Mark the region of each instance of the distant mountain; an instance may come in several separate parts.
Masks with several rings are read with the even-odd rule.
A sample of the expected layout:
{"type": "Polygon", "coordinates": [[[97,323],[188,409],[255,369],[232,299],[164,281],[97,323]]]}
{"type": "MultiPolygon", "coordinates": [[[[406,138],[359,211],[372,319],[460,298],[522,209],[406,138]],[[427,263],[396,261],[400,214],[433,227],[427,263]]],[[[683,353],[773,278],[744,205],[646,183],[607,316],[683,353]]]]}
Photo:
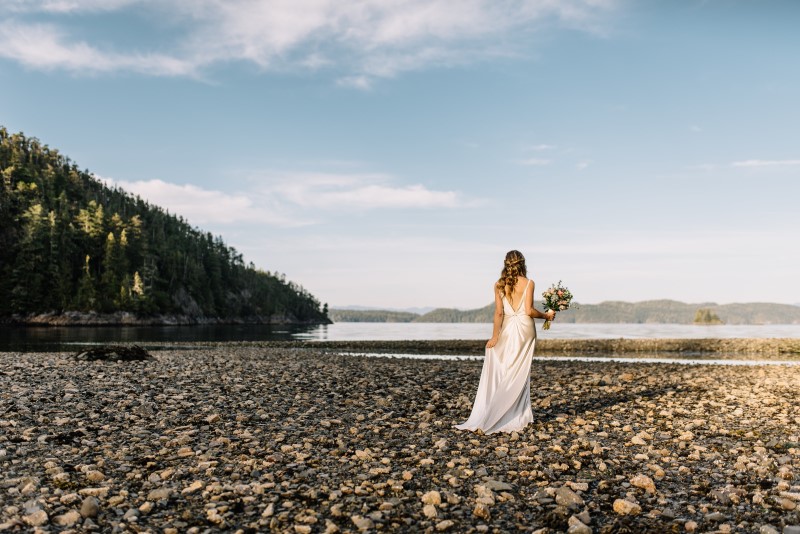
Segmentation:
{"type": "Polygon", "coordinates": [[[419,314],[407,312],[401,312],[390,310],[369,310],[361,309],[357,310],[351,309],[333,309],[328,311],[328,315],[331,320],[335,322],[384,322],[388,323],[411,322],[418,318],[419,314]]]}
{"type": "MultiPolygon", "coordinates": [[[[725,324],[800,324],[800,306],[769,303],[738,303],[721,305],[714,303],[687,303],[671,300],[652,300],[632,303],[620,301],[608,301],[597,304],[585,304],[573,303],[573,309],[559,314],[557,321],[571,323],[650,323],[693,324],[699,310],[707,310],[719,318],[725,324]]],[[[460,310],[448,308],[438,308],[427,313],[393,318],[393,322],[464,323],[491,323],[494,309],[494,303],[481,308],[470,310],[460,310]]],[[[381,318],[385,312],[378,310],[353,310],[347,319],[331,313],[331,317],[334,321],[347,322],[383,322],[381,318]]]]}
{"type": "MultiPolygon", "coordinates": [[[[435,307],[430,306],[428,307],[420,307],[398,308],[386,307],[388,308],[381,308],[381,310],[397,312],[405,312],[419,315],[424,314],[435,309],[435,307]]],[[[351,305],[347,305],[345,306],[333,306],[331,310],[344,310],[367,311],[373,311],[377,309],[369,306],[351,305]]]]}
{"type": "Polygon", "coordinates": [[[470,310],[460,310],[452,308],[439,308],[422,315],[415,319],[415,322],[440,323],[481,323],[492,322],[494,310],[494,305],[493,303],[481,308],[470,310]]]}

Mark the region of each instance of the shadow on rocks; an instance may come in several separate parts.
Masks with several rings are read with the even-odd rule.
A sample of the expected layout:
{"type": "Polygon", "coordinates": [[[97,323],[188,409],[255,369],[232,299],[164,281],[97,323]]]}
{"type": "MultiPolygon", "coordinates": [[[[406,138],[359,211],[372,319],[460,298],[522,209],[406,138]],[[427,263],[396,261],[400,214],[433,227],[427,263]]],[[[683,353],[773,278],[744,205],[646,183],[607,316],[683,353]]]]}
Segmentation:
{"type": "Polygon", "coordinates": [[[81,361],[153,361],[156,359],[144,349],[138,345],[124,346],[106,345],[78,352],[74,356],[75,359],[81,361]]]}

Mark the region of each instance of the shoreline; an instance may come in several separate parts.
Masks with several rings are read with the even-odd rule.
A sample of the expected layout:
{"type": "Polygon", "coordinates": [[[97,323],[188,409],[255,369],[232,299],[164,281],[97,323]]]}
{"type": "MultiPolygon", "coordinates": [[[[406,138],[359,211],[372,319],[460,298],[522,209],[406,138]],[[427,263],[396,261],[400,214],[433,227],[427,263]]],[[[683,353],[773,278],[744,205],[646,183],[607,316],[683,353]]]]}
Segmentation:
{"type": "MultiPolygon", "coordinates": [[[[631,358],[657,358],[755,360],[768,362],[774,360],[800,361],[800,338],[737,338],[665,339],[556,339],[537,340],[535,356],[585,356],[631,358]]],[[[303,352],[338,353],[431,355],[446,356],[484,356],[485,340],[461,340],[414,340],[282,341],[172,341],[156,340],[92,342],[73,342],[30,349],[0,348],[0,353],[31,352],[65,353],[100,345],[138,345],[152,351],[177,350],[238,349],[297,350],[303,352]]]]}
{"type": "MultiPolygon", "coordinates": [[[[535,355],[633,355],[643,357],[650,355],[711,355],[735,358],[742,357],[800,359],[800,338],[735,338],[665,339],[542,339],[536,341],[535,355]]],[[[299,348],[356,352],[456,355],[483,355],[486,340],[352,340],[347,341],[224,342],[220,345],[253,346],[283,348],[299,348]]]]}
{"type": "Polygon", "coordinates": [[[61,313],[45,313],[0,317],[0,326],[27,327],[93,327],[150,326],[189,326],[212,325],[289,325],[306,326],[332,324],[331,322],[309,321],[298,321],[286,315],[262,316],[234,317],[224,318],[218,317],[196,316],[181,314],[160,314],[149,316],[140,316],[130,312],[121,312],[105,313],[68,311],[61,313]]]}

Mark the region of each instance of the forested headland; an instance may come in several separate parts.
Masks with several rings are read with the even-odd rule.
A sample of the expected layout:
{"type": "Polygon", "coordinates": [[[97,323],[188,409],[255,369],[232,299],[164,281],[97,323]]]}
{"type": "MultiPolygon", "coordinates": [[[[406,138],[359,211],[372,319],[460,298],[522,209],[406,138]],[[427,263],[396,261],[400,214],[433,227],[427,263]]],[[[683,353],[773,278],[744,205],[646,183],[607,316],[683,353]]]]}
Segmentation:
{"type": "Polygon", "coordinates": [[[308,290],[277,273],[258,269],[219,237],[192,226],[179,215],[172,214],[118,188],[108,187],[54,149],[20,133],[12,134],[0,126],[0,318],[3,322],[100,323],[128,322],[161,323],[236,322],[259,323],[328,323],[327,310],[308,290]]]}
{"type": "MultiPolygon", "coordinates": [[[[637,302],[610,301],[593,304],[574,303],[571,309],[558,314],[558,321],[572,323],[625,323],[702,324],[800,324],[800,306],[770,303],[742,303],[721,305],[714,303],[691,304],[672,300],[652,300],[637,302]]],[[[389,322],[385,317],[391,317],[391,322],[464,323],[491,323],[494,310],[493,303],[482,308],[463,310],[448,308],[438,308],[424,314],[389,312],[378,310],[330,310],[330,318],[336,322],[389,322]]],[[[540,305],[535,303],[540,310],[540,305]]]]}

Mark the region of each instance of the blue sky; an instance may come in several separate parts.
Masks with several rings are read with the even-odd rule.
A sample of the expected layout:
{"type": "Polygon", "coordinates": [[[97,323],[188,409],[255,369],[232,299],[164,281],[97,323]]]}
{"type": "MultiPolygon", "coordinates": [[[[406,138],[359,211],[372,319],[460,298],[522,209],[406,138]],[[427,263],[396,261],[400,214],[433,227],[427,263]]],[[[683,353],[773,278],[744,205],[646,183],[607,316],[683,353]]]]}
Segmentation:
{"type": "Polygon", "coordinates": [[[507,249],[521,249],[540,291],[561,278],[581,302],[670,298],[691,302],[800,302],[798,230],[800,226],[800,103],[800,40],[796,36],[800,1],[449,0],[226,0],[4,0],[0,6],[0,124],[39,138],[106,180],[183,215],[193,224],[218,234],[261,268],[282,272],[331,305],[479,307],[487,303],[507,249]]]}

